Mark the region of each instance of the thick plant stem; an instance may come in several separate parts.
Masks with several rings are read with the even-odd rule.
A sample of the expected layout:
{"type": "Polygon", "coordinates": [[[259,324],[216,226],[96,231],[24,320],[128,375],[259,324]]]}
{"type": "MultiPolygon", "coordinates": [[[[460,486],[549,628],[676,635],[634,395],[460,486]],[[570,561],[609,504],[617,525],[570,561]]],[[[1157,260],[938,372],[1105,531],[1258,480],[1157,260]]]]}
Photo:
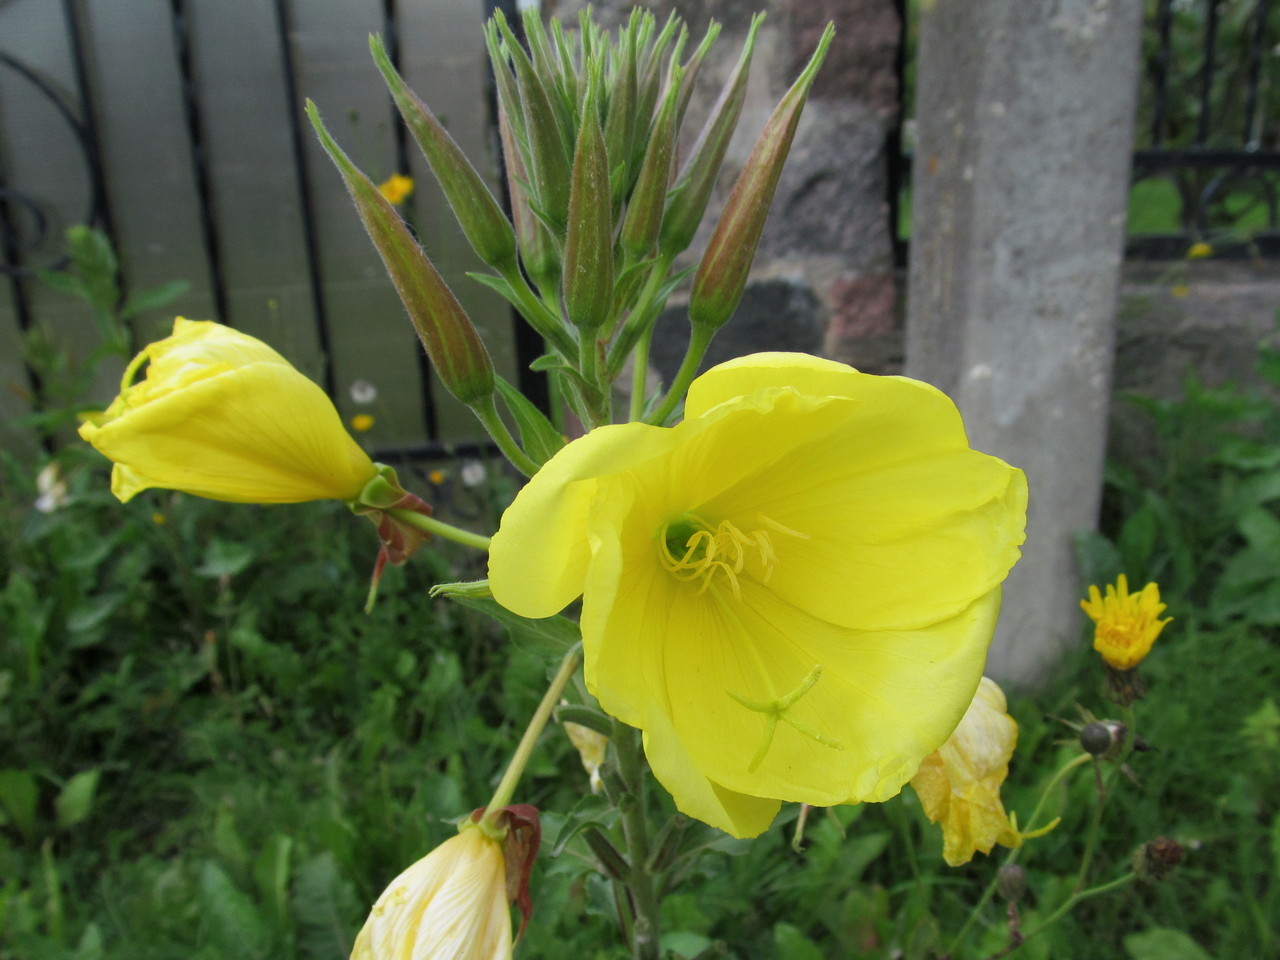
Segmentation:
{"type": "Polygon", "coordinates": [[[641,336],[633,355],[632,381],[628,420],[632,422],[642,420],[646,397],[646,388],[650,345],[652,336],[652,325],[641,336]]]}
{"type": "Polygon", "coordinates": [[[439,537],[481,550],[489,550],[490,538],[453,526],[437,519],[412,510],[390,509],[385,512],[397,521],[439,537]]]}
{"type": "Polygon", "coordinates": [[[644,422],[662,426],[684,397],[697,372],[699,366],[714,335],[714,329],[700,325],[694,325],[691,330],[690,343],[683,362],[661,404],[644,422]]]}
{"type": "Polygon", "coordinates": [[[489,821],[499,815],[503,808],[509,804],[535,745],[569,681],[573,676],[581,662],[581,644],[575,644],[565,655],[543,698],[530,721],[500,782],[488,804],[484,820],[489,821]]]}
{"type": "Polygon", "coordinates": [[[635,916],[631,928],[631,945],[634,960],[658,960],[660,952],[660,904],[648,865],[649,857],[644,775],[641,755],[640,732],[615,720],[613,741],[618,757],[619,774],[628,792],[620,806],[629,870],[627,886],[635,916]]]}
{"type": "Polygon", "coordinates": [[[533,476],[539,470],[539,465],[522,450],[499,415],[491,394],[472,403],[471,408],[504,455],[511,463],[527,477],[533,476]]]}

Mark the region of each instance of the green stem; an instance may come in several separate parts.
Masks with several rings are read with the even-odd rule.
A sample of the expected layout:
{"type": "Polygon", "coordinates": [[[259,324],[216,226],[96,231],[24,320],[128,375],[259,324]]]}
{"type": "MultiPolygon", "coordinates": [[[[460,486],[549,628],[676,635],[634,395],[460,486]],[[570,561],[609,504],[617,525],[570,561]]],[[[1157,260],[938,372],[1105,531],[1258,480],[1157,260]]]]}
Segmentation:
{"type": "MultiPolygon", "coordinates": [[[[1082,753],[1062,766],[1046,784],[1025,826],[1025,832],[1032,832],[1044,806],[1058,785],[1068,774],[1092,759],[1091,755],[1082,753]]],[[[997,871],[970,913],[964,925],[952,941],[945,956],[954,956],[983,910],[996,891],[998,875],[997,871]]],[[[1017,862],[1021,854],[1022,847],[1015,847],[1010,849],[1001,866],[1011,865],[1017,862]]]]}
{"type": "Polygon", "coordinates": [[[497,411],[492,393],[471,403],[471,408],[486,430],[510,462],[526,476],[531,477],[538,471],[539,465],[534,461],[521,449],[497,411]]]}
{"type": "Polygon", "coordinates": [[[992,955],[987,960],[996,960],[1008,955],[1050,927],[1082,901],[1123,887],[1136,879],[1136,874],[1130,872],[1118,878],[1085,890],[1075,892],[1048,917],[1036,927],[1024,935],[1019,942],[992,955]]]}
{"type": "Polygon", "coordinates": [[[489,550],[490,538],[459,528],[413,510],[397,509],[389,509],[384,512],[397,521],[439,537],[481,550],[489,550]]]}
{"type": "Polygon", "coordinates": [[[649,857],[644,778],[640,745],[640,732],[615,720],[613,741],[618,758],[618,772],[626,787],[628,796],[620,806],[627,857],[630,867],[627,885],[635,913],[631,939],[634,960],[658,960],[660,936],[660,905],[653,879],[647,868],[649,857]]]}
{"type": "Polygon", "coordinates": [[[659,301],[659,295],[668,278],[673,257],[668,255],[660,258],[653,266],[643,289],[610,349],[606,363],[606,372],[610,379],[617,377],[637,341],[651,329],[665,300],[659,301]]]}
{"type": "Polygon", "coordinates": [[[698,368],[714,335],[714,330],[701,325],[694,325],[691,329],[690,343],[683,362],[661,404],[644,422],[662,426],[685,395],[690,384],[696,376],[698,368]]]}
{"type": "Polygon", "coordinates": [[[645,403],[649,353],[653,329],[651,324],[641,336],[634,353],[631,393],[628,418],[631,422],[642,420],[645,403]]]}
{"type": "Polygon", "coordinates": [[[516,296],[520,304],[522,313],[532,328],[566,358],[571,360],[577,353],[577,348],[572,337],[559,316],[531,290],[519,269],[514,265],[502,271],[501,275],[516,296]]]}
{"type": "Polygon", "coordinates": [[[1096,795],[1087,830],[1085,846],[1073,891],[1078,892],[1084,887],[1099,838],[1102,815],[1108,794],[1107,784],[1103,783],[1100,768],[1100,762],[1095,759],[1099,788],[1096,795]]]}
{"type": "Polygon", "coordinates": [[[566,685],[573,676],[581,662],[581,643],[574,645],[565,655],[543,698],[530,721],[503,776],[486,808],[485,821],[495,820],[510,802],[535,745],[560,698],[566,685]]]}

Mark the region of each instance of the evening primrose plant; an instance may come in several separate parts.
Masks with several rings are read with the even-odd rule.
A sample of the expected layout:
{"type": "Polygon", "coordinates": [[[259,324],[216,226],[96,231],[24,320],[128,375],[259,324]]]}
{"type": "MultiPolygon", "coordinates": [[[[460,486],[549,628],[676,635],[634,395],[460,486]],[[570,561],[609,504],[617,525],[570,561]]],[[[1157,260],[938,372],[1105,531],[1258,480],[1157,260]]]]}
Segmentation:
{"type": "MultiPolygon", "coordinates": [[[[380,538],[374,585],[385,563],[404,563],[434,535],[487,553],[488,580],[438,585],[431,593],[484,612],[549,652],[550,684],[486,805],[461,820],[458,834],[395,877],[374,904],[352,954],[357,960],[506,957],[514,950],[508,904],[517,903],[528,923],[530,865],[538,849],[538,811],[512,801],[542,733],[553,715],[572,730],[601,798],[563,816],[554,851],[576,850],[612,884],[620,931],[637,960],[663,957],[662,901],[708,843],[691,822],[744,839],[766,832],[787,803],[808,809],[891,800],[911,781],[928,817],[942,825],[947,863],[960,864],[1000,843],[1013,851],[1054,826],[1040,802],[1021,830],[998,796],[1018,735],[1001,690],[982,675],[1005,581],[1023,542],[1028,487],[1022,471],[970,447],[956,405],[930,385],[796,353],[756,353],[698,373],[709,344],[741,299],[775,188],[817,71],[833,38],[831,26],[764,126],[694,267],[676,271],[702,220],[741,110],[762,16],[752,18],[739,58],[692,148],[679,160],[676,147],[695,80],[720,29],[714,23],[694,46],[684,25],[636,11],[614,37],[583,16],[576,31],[526,15],[523,45],[499,12],[486,27],[510,192],[510,218],[427,105],[400,79],[379,38],[371,39],[373,58],[468,240],[488,269],[473,278],[501,293],[546,345],[534,366],[551,377],[553,408],[542,411],[496,373],[483,339],[396,209],[400,196],[358,170],[326,129],[314,103],[305,110],[355,204],[442,385],[475,415],[514,469],[529,478],[490,535],[445,523],[350,437],[328,398],[267,344],[214,323],[177,320],[171,336],[147,347],[127,369],[117,400],[82,426],[82,436],[114,462],[112,490],[123,501],[153,487],[235,502],[286,503],[333,498],[372,520],[380,538]],[[669,294],[689,278],[690,348],[670,386],[649,392],[648,347],[669,294]],[[629,369],[630,390],[614,390],[629,369]]],[[[1045,795],[1095,756],[1083,750],[1048,782],[1045,795]]]]}

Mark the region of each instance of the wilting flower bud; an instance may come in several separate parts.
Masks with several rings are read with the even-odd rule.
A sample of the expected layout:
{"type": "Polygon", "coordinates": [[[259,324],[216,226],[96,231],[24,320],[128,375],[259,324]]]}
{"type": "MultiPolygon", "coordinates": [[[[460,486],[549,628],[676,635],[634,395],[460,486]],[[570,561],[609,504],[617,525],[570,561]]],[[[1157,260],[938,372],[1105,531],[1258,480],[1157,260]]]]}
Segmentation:
{"type": "Polygon", "coordinates": [[[1119,757],[1124,747],[1128,730],[1125,724],[1115,721],[1095,721],[1085,725],[1081,730],[1079,739],[1081,746],[1087,753],[1104,760],[1113,760],[1119,757]]]}
{"type": "Polygon", "coordinates": [[[431,167],[443,193],[469,242],[483,260],[500,271],[514,265],[515,239],[513,228],[485,183],[453,139],[430,110],[407,85],[394,68],[379,37],[371,36],[370,43],[375,62],[382,73],[398,109],[431,167]]]}
{"type": "Polygon", "coordinates": [[[1001,866],[998,870],[996,880],[996,889],[998,896],[1007,901],[1017,902],[1025,895],[1027,887],[1025,870],[1021,865],[1014,863],[1009,863],[1001,866]]]}
{"type": "Polygon", "coordinates": [[[595,330],[608,319],[613,297],[613,246],[608,157],[598,115],[598,82],[593,76],[589,82],[574,159],[564,256],[564,301],[569,320],[576,326],[586,330],[595,330]]]}
{"type": "Polygon", "coordinates": [[[1159,881],[1168,877],[1184,858],[1184,849],[1178,842],[1166,837],[1158,837],[1139,848],[1134,854],[1132,860],[1132,867],[1139,879],[1146,881],[1159,881]]]}
{"type": "Polygon", "coordinates": [[[829,24],[806,68],[771,115],[737,180],[695,275],[689,303],[690,317],[693,325],[716,329],[729,319],[740,301],[780,174],[790,148],[808,93],[834,34],[834,27],[829,24]]]}
{"type": "Polygon", "coordinates": [[[119,395],[103,413],[91,416],[80,428],[80,436],[113,461],[112,492],[124,502],[147,488],[175,489],[216,500],[257,503],[285,503],[324,499],[354,500],[378,470],[347,432],[336,409],[322,390],[263,342],[217,323],[177,318],[171,336],[147,346],[126,369],[119,395]],[[148,364],[143,381],[134,382],[144,364],[148,364]]]}
{"type": "Polygon", "coordinates": [[[771,115],[737,180],[695,275],[689,305],[690,318],[694,325],[716,329],[729,319],[740,301],[780,174],[791,145],[808,93],[834,34],[834,27],[829,24],[806,68],[771,115]]]}
{"type": "Polygon", "coordinates": [[[599,793],[602,788],[600,768],[605,760],[608,739],[605,735],[578,723],[567,722],[563,724],[566,735],[579,754],[582,763],[590,778],[590,785],[593,793],[599,793]]]}
{"type": "Polygon", "coordinates": [[[312,101],[307,102],[307,113],[326,151],[338,168],[368,232],[375,245],[441,382],[460,401],[467,404],[492,396],[495,388],[493,367],[488,352],[462,306],[417,243],[394,208],[385,200],[371,180],[356,168],[326,130],[312,101]]]}

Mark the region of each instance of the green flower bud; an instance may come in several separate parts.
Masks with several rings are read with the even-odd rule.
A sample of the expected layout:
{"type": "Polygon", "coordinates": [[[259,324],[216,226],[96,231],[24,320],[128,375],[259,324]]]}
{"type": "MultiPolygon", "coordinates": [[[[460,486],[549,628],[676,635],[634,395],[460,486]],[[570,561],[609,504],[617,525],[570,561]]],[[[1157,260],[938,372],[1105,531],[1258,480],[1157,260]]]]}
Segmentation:
{"type": "Polygon", "coordinates": [[[622,249],[635,261],[643,259],[654,246],[661,226],[668,185],[670,180],[671,162],[675,141],[679,93],[680,70],[677,66],[651,134],[637,181],[627,206],[620,237],[622,249]]]}
{"type": "Polygon", "coordinates": [[[608,158],[598,113],[599,78],[594,76],[589,78],[575,153],[564,255],[564,301],[569,320],[576,326],[586,330],[596,330],[608,318],[613,296],[613,247],[608,158]]]}
{"type": "Polygon", "coordinates": [[[829,24],[806,68],[773,112],[755,145],[733,189],[695,275],[690,298],[689,312],[692,324],[712,330],[718,329],[732,315],[740,300],[782,168],[790,148],[810,88],[834,35],[834,26],[829,24]]]}
{"type": "Polygon", "coordinates": [[[1079,739],[1081,746],[1087,753],[1104,760],[1114,760],[1119,756],[1123,749],[1127,736],[1127,725],[1116,721],[1095,721],[1085,725],[1081,730],[1079,739]]]}
{"type": "MultiPolygon", "coordinates": [[[[634,45],[635,30],[626,30],[620,40],[617,60],[614,66],[604,133],[607,155],[613,160],[614,168],[610,172],[611,201],[615,211],[620,209],[631,183],[631,170],[628,161],[631,156],[638,126],[637,95],[637,52],[634,45]]],[[[637,23],[639,10],[632,13],[632,25],[637,23]]]]}
{"type": "Polygon", "coordinates": [[[517,144],[511,116],[500,102],[499,107],[499,126],[514,222],[522,263],[527,274],[542,291],[553,291],[558,288],[560,276],[560,262],[555,243],[548,230],[532,210],[525,187],[528,181],[528,175],[523,156],[517,144]]]}
{"type": "Polygon", "coordinates": [[[459,302],[410,233],[394,207],[380,193],[372,181],[357,169],[324,127],[315,104],[308,99],[305,110],[320,140],[341,174],[361,218],[378,251],[441,382],[458,399],[467,404],[492,395],[495,389],[493,366],[485,346],[459,302]]]}
{"type": "Polygon", "coordinates": [[[1006,901],[1017,902],[1025,895],[1027,887],[1026,880],[1026,873],[1023,867],[1015,863],[1002,865],[997,872],[996,883],[997,894],[1006,901]]]}
{"type": "Polygon", "coordinates": [[[405,83],[392,64],[379,37],[371,35],[370,44],[375,62],[382,73],[398,109],[418,144],[467,238],[481,259],[501,272],[514,265],[516,242],[513,228],[487,186],[453,139],[429,109],[405,83]]]}
{"type": "MultiPolygon", "coordinates": [[[[750,66],[758,30],[764,19],[764,13],[753,16],[748,36],[734,70],[723,88],[711,113],[700,132],[672,189],[660,236],[660,250],[663,255],[671,257],[687,248],[692,241],[705,211],[744,103],[750,66]]],[[[709,29],[702,45],[695,54],[690,67],[699,66],[716,35],[709,29]]],[[[682,112],[692,90],[691,81],[686,81],[687,89],[683,94],[682,112]]]]}

